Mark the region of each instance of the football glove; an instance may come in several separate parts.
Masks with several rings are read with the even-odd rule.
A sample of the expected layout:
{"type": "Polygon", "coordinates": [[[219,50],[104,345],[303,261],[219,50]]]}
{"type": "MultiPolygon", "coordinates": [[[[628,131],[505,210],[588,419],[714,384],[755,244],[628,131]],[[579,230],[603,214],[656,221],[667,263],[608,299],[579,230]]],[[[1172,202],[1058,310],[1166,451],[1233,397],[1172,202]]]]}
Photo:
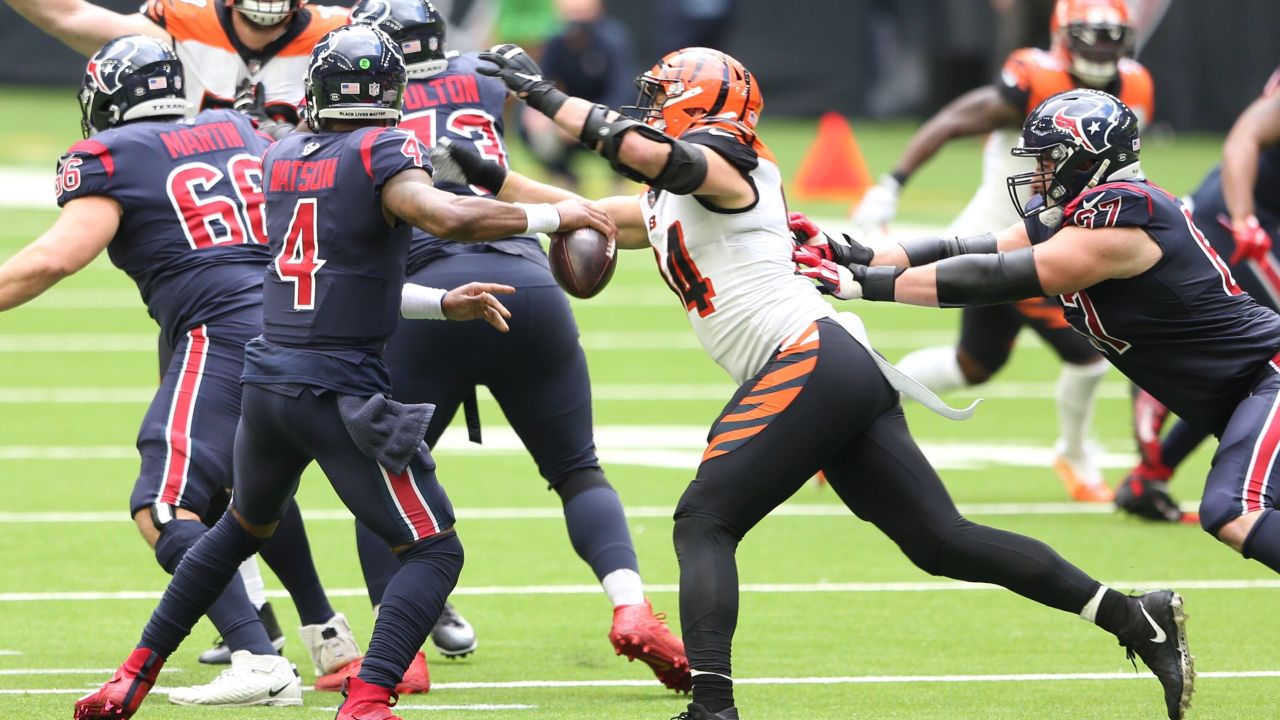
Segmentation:
{"type": "Polygon", "coordinates": [[[902,185],[891,175],[883,175],[875,186],[870,187],[854,212],[852,219],[865,227],[884,227],[895,218],[898,199],[902,185]]]}
{"type": "Polygon", "coordinates": [[[568,99],[567,95],[556,88],[553,82],[545,79],[538,65],[520,46],[513,44],[494,45],[490,50],[479,54],[478,58],[484,62],[477,67],[477,73],[501,79],[510,92],[536,110],[552,118],[568,99]]]}
{"type": "Polygon", "coordinates": [[[239,88],[233,103],[233,109],[249,118],[257,129],[277,140],[288,134],[293,130],[293,126],[279,121],[272,117],[266,108],[266,93],[262,83],[253,84],[246,80],[239,88]]]}
{"type": "Polygon", "coordinates": [[[508,173],[506,169],[498,163],[483,158],[471,144],[466,142],[459,142],[447,137],[442,137],[430,151],[430,156],[433,168],[433,181],[437,183],[446,182],[462,185],[476,185],[485,189],[496,195],[505,184],[508,173]]]}
{"type": "Polygon", "coordinates": [[[789,228],[796,243],[818,254],[827,260],[831,260],[842,265],[858,264],[863,265],[870,265],[875,253],[872,249],[865,246],[846,234],[842,234],[843,240],[836,239],[827,234],[802,213],[793,212],[788,215],[789,228]]]}
{"type": "MultiPolygon", "coordinates": [[[[857,280],[852,269],[822,256],[811,247],[797,246],[792,253],[798,274],[816,281],[818,292],[847,300],[862,298],[862,285],[857,280]]],[[[854,268],[861,268],[865,277],[865,266],[855,265],[854,268]]]]}
{"type": "Polygon", "coordinates": [[[1232,234],[1234,242],[1234,249],[1228,264],[1235,265],[1244,260],[1260,261],[1269,254],[1272,246],[1272,239],[1261,226],[1256,216],[1250,215],[1243,223],[1233,223],[1224,215],[1220,215],[1218,219],[1232,234]]]}

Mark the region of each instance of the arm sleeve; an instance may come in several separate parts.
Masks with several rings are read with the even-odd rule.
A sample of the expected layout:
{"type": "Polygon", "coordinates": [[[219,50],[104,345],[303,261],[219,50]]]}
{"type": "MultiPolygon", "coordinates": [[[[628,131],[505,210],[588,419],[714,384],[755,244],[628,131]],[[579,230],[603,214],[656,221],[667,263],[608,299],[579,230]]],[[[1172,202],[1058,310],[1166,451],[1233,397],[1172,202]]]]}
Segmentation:
{"type": "Polygon", "coordinates": [[[1143,227],[1150,224],[1153,210],[1153,200],[1151,194],[1158,190],[1128,184],[1122,185],[1104,185],[1084,193],[1068,206],[1068,212],[1064,213],[1064,226],[1070,225],[1090,229],[1110,227],[1143,227]]]}
{"type": "Polygon", "coordinates": [[[759,158],[752,144],[752,138],[744,131],[733,126],[717,124],[710,126],[700,126],[679,137],[681,141],[709,147],[740,171],[746,173],[755,169],[759,163],[759,158]]]}
{"type": "Polygon", "coordinates": [[[432,170],[427,149],[413,132],[396,128],[379,128],[365,134],[361,139],[361,155],[365,170],[374,183],[375,189],[380,191],[384,184],[401,172],[412,169],[424,169],[430,174],[432,170]]]}
{"type": "Polygon", "coordinates": [[[76,198],[90,196],[103,196],[112,197],[113,188],[111,182],[115,173],[114,159],[108,147],[95,140],[86,140],[75,144],[59,159],[55,186],[56,200],[59,207],[76,198]]]}
{"type": "Polygon", "coordinates": [[[1023,51],[1019,50],[1011,54],[1006,61],[994,85],[1002,98],[1015,107],[1021,109],[1026,109],[1031,93],[1031,69],[1028,64],[1030,60],[1025,55],[1023,51]]]}

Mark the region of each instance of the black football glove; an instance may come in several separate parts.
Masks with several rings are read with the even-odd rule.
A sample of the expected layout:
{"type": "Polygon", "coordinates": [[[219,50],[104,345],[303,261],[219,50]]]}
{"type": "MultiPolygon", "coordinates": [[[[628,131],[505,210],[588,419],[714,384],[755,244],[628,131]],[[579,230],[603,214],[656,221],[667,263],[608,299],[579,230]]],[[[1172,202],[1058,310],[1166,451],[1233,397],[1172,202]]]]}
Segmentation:
{"type": "Polygon", "coordinates": [[[520,46],[513,44],[494,45],[489,51],[479,53],[479,59],[485,62],[477,67],[477,73],[501,79],[511,92],[530,106],[552,118],[568,99],[567,95],[556,88],[553,82],[545,80],[538,65],[520,46]]]}
{"type": "Polygon", "coordinates": [[[262,83],[251,84],[247,79],[238,90],[233,103],[233,109],[249,118],[257,129],[278,140],[293,130],[291,125],[278,121],[267,112],[265,102],[266,94],[262,83]]]}
{"type": "Polygon", "coordinates": [[[496,195],[502,188],[509,172],[502,165],[482,157],[470,143],[456,141],[444,136],[429,152],[433,168],[433,180],[438,183],[447,182],[463,185],[476,185],[486,189],[496,195]]]}

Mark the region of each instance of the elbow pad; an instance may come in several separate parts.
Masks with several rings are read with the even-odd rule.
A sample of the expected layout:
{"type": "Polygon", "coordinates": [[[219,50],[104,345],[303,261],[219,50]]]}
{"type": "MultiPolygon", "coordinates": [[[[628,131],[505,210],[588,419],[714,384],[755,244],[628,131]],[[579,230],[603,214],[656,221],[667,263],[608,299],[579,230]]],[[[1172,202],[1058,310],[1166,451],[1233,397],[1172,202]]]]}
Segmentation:
{"type": "Polygon", "coordinates": [[[985,254],[997,252],[997,242],[995,236],[989,232],[981,235],[969,237],[929,237],[907,240],[899,243],[905,252],[912,267],[917,267],[939,261],[943,259],[969,254],[985,254]]]}
{"type": "Polygon", "coordinates": [[[704,183],[709,168],[705,155],[691,144],[674,139],[644,124],[620,115],[611,120],[607,119],[612,110],[602,105],[594,105],[589,112],[580,137],[581,141],[608,161],[612,169],[629,179],[677,194],[690,194],[704,183]],[[622,143],[626,133],[635,131],[650,140],[672,146],[667,163],[657,176],[650,178],[621,162],[619,155],[622,143]]]}
{"type": "Polygon", "coordinates": [[[940,262],[936,265],[936,279],[937,295],[940,307],[963,307],[1000,304],[1044,295],[1035,266],[1032,248],[1024,248],[1011,252],[953,257],[940,262]]]}

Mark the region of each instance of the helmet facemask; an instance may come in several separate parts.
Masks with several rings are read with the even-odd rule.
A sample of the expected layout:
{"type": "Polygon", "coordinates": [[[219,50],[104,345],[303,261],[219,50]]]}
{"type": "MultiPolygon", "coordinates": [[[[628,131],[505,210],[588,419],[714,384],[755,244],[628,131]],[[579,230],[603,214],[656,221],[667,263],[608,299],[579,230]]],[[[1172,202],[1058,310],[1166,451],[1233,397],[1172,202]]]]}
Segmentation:
{"type": "Polygon", "coordinates": [[[636,78],[635,83],[639,90],[636,105],[620,107],[621,113],[665,133],[667,124],[663,107],[672,96],[672,91],[677,95],[683,91],[683,84],[679,81],[673,81],[662,78],[650,73],[645,73],[636,78]]]}
{"type": "Polygon", "coordinates": [[[273,27],[288,21],[302,4],[297,0],[230,0],[229,4],[247,20],[254,25],[265,28],[273,27]]]}
{"type": "Polygon", "coordinates": [[[1009,176],[1006,182],[1010,198],[1021,218],[1038,216],[1042,222],[1051,227],[1056,226],[1061,220],[1063,209],[1070,201],[1086,190],[1099,184],[1106,176],[1111,164],[1109,159],[1098,159],[1079,149],[1062,144],[1056,144],[1046,148],[1027,149],[1020,144],[1010,152],[1015,156],[1036,158],[1036,170],[1009,176]]]}

